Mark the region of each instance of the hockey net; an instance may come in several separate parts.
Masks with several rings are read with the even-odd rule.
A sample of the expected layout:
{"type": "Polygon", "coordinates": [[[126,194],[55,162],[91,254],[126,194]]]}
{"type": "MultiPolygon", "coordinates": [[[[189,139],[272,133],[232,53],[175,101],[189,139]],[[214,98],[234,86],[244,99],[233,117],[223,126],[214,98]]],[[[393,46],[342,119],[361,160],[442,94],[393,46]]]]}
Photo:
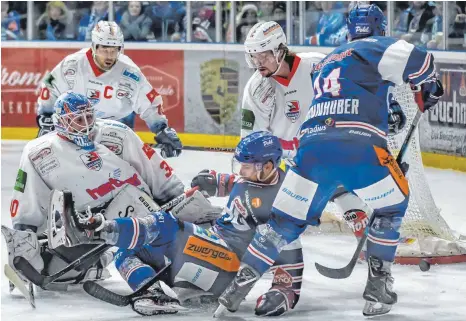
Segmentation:
{"type": "MultiPolygon", "coordinates": [[[[466,237],[455,234],[442,217],[439,209],[435,203],[425,176],[420,147],[417,128],[404,159],[409,165],[407,177],[409,182],[410,192],[410,197],[407,211],[405,215],[401,229],[401,236],[395,261],[400,264],[417,264],[423,259],[432,264],[444,264],[466,262],[466,237]]],[[[407,123],[402,132],[389,138],[389,148],[392,154],[396,157],[416,113],[417,108],[411,88],[407,85],[395,88],[394,94],[396,99],[402,107],[407,117],[407,123]]],[[[323,213],[321,226],[317,228],[312,228],[311,233],[348,233],[352,232],[346,224],[338,207],[330,201],[323,213]]]]}

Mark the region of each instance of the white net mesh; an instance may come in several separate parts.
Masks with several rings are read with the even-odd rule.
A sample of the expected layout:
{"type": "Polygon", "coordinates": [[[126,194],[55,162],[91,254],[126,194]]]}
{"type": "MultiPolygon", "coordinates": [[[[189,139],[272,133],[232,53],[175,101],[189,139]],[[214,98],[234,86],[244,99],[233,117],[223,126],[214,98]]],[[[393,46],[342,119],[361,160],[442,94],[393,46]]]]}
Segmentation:
{"type": "MultiPolygon", "coordinates": [[[[417,129],[404,158],[409,165],[407,177],[409,182],[410,192],[410,198],[408,208],[404,218],[401,230],[402,241],[398,247],[397,256],[412,257],[449,256],[453,255],[466,254],[466,243],[459,241],[441,215],[431,194],[424,172],[420,147],[418,130],[417,129]]],[[[411,88],[407,85],[396,87],[394,94],[396,99],[403,109],[407,118],[407,123],[402,132],[389,138],[389,148],[392,154],[396,157],[416,113],[417,108],[411,88]]],[[[343,219],[342,214],[336,205],[330,202],[325,209],[322,218],[322,225],[318,228],[311,228],[312,233],[318,232],[329,233],[351,233],[343,219]]]]}

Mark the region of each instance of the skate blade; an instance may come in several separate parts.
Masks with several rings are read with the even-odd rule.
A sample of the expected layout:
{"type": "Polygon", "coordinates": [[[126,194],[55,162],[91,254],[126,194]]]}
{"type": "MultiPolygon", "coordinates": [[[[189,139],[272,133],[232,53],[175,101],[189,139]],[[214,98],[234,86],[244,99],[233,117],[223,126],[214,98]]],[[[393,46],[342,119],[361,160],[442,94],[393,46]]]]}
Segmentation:
{"type": "Polygon", "coordinates": [[[363,315],[369,317],[386,314],[387,313],[391,310],[392,306],[392,305],[376,302],[366,301],[365,305],[363,309],[363,315]]]}
{"type": "Polygon", "coordinates": [[[149,300],[141,300],[136,303],[135,302],[135,307],[143,309],[145,309],[157,311],[167,311],[174,312],[185,311],[189,310],[188,308],[184,307],[183,307],[177,303],[169,303],[158,305],[159,304],[154,304],[153,301],[149,300]]]}

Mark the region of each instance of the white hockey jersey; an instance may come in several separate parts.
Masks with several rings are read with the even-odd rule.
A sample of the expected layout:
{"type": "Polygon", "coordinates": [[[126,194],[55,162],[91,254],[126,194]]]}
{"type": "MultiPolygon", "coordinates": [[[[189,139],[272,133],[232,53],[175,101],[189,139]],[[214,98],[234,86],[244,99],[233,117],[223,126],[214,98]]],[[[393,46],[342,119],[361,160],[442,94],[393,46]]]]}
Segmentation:
{"type": "Polygon", "coordinates": [[[242,121],[241,138],[255,131],[269,131],[280,139],[284,153],[283,157],[291,157],[298,146],[298,142],[297,133],[301,124],[304,122],[309,107],[313,99],[313,86],[311,76],[311,72],[313,65],[317,63],[326,56],[319,53],[299,53],[294,60],[290,75],[287,79],[275,76],[268,78],[262,77],[258,71],[253,74],[246,85],[244,92],[242,106],[242,121]]]}
{"type": "Polygon", "coordinates": [[[86,48],[64,58],[44,79],[38,101],[38,114],[52,113],[54,104],[59,95],[68,90],[85,95],[96,109],[96,117],[102,119],[119,120],[129,115],[134,111],[145,121],[152,132],[158,131],[163,123],[167,124],[167,119],[163,113],[162,98],[151,85],[133,61],[125,55],[120,54],[116,63],[109,71],[103,72],[96,65],[90,48],[86,48]]]}
{"type": "Polygon", "coordinates": [[[137,135],[127,126],[116,121],[98,120],[95,125],[92,135],[95,143],[95,150],[87,151],[59,136],[55,131],[28,142],[23,151],[20,162],[19,169],[13,193],[10,210],[14,228],[21,224],[38,227],[38,233],[44,230],[46,226],[50,193],[53,189],[72,191],[76,211],[84,211],[89,206],[93,208],[104,206],[117,195],[122,188],[128,184],[135,186],[152,196],[158,203],[162,204],[184,192],[184,186],[174,173],[172,168],[148,145],[143,143],[137,135]]]}

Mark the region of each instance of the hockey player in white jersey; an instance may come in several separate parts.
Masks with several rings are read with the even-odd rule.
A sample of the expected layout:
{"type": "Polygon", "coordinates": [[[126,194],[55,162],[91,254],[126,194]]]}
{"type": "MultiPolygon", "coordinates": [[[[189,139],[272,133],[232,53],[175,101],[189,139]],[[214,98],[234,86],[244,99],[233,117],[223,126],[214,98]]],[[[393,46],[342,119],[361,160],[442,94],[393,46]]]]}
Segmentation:
{"type": "MultiPolygon", "coordinates": [[[[326,55],[319,53],[301,53],[295,54],[288,49],[286,37],[280,25],[273,21],[257,23],[249,32],[245,41],[245,56],[248,66],[257,70],[251,77],[245,87],[242,105],[242,118],[241,137],[245,137],[253,131],[268,131],[279,138],[283,149],[283,157],[287,163],[291,163],[299,144],[298,137],[299,128],[306,118],[307,111],[314,97],[311,71],[326,55]]],[[[345,220],[357,238],[361,237],[363,231],[368,221],[367,213],[369,209],[358,197],[343,190],[337,190],[332,200],[339,208],[345,220]]]]}
{"type": "MultiPolygon", "coordinates": [[[[28,260],[36,270],[46,275],[50,275],[61,269],[79,256],[89,251],[94,245],[86,245],[69,249],[62,246],[63,241],[57,237],[57,230],[50,226],[50,222],[55,220],[50,214],[49,201],[52,190],[68,190],[72,192],[75,208],[81,212],[90,211],[94,213],[106,210],[106,216],[124,217],[138,214],[144,215],[156,208],[156,204],[164,204],[184,192],[184,187],[168,163],[164,160],[148,145],[143,143],[137,135],[127,126],[116,121],[95,119],[94,108],[84,95],[67,92],[56,99],[53,117],[54,131],[28,142],[23,151],[10,207],[13,229],[1,226],[9,252],[9,265],[14,268],[13,259],[19,255],[28,260]],[[48,248],[39,246],[38,236],[42,236],[44,231],[48,232],[48,248]]],[[[63,287],[65,283],[77,283],[90,279],[108,278],[104,268],[114,257],[103,256],[107,261],[97,259],[79,270],[74,270],[66,274],[57,282],[52,284],[54,288],[63,287]]],[[[193,197],[202,197],[201,201],[208,203],[198,191],[193,197]]]]}
{"type": "Polygon", "coordinates": [[[38,137],[54,129],[51,117],[56,99],[64,92],[68,90],[85,95],[95,107],[97,118],[104,119],[118,120],[132,128],[134,127],[134,117],[136,113],[145,121],[151,132],[156,134],[156,141],[162,149],[161,156],[168,157],[178,156],[181,152],[182,145],[174,129],[168,126],[167,119],[163,112],[162,96],[153,88],[136,64],[127,56],[123,54],[124,40],[121,30],[115,22],[99,21],[92,31],[92,47],[83,49],[66,57],[45,77],[38,100],[38,110],[37,123],[39,127],[38,137]]]}

